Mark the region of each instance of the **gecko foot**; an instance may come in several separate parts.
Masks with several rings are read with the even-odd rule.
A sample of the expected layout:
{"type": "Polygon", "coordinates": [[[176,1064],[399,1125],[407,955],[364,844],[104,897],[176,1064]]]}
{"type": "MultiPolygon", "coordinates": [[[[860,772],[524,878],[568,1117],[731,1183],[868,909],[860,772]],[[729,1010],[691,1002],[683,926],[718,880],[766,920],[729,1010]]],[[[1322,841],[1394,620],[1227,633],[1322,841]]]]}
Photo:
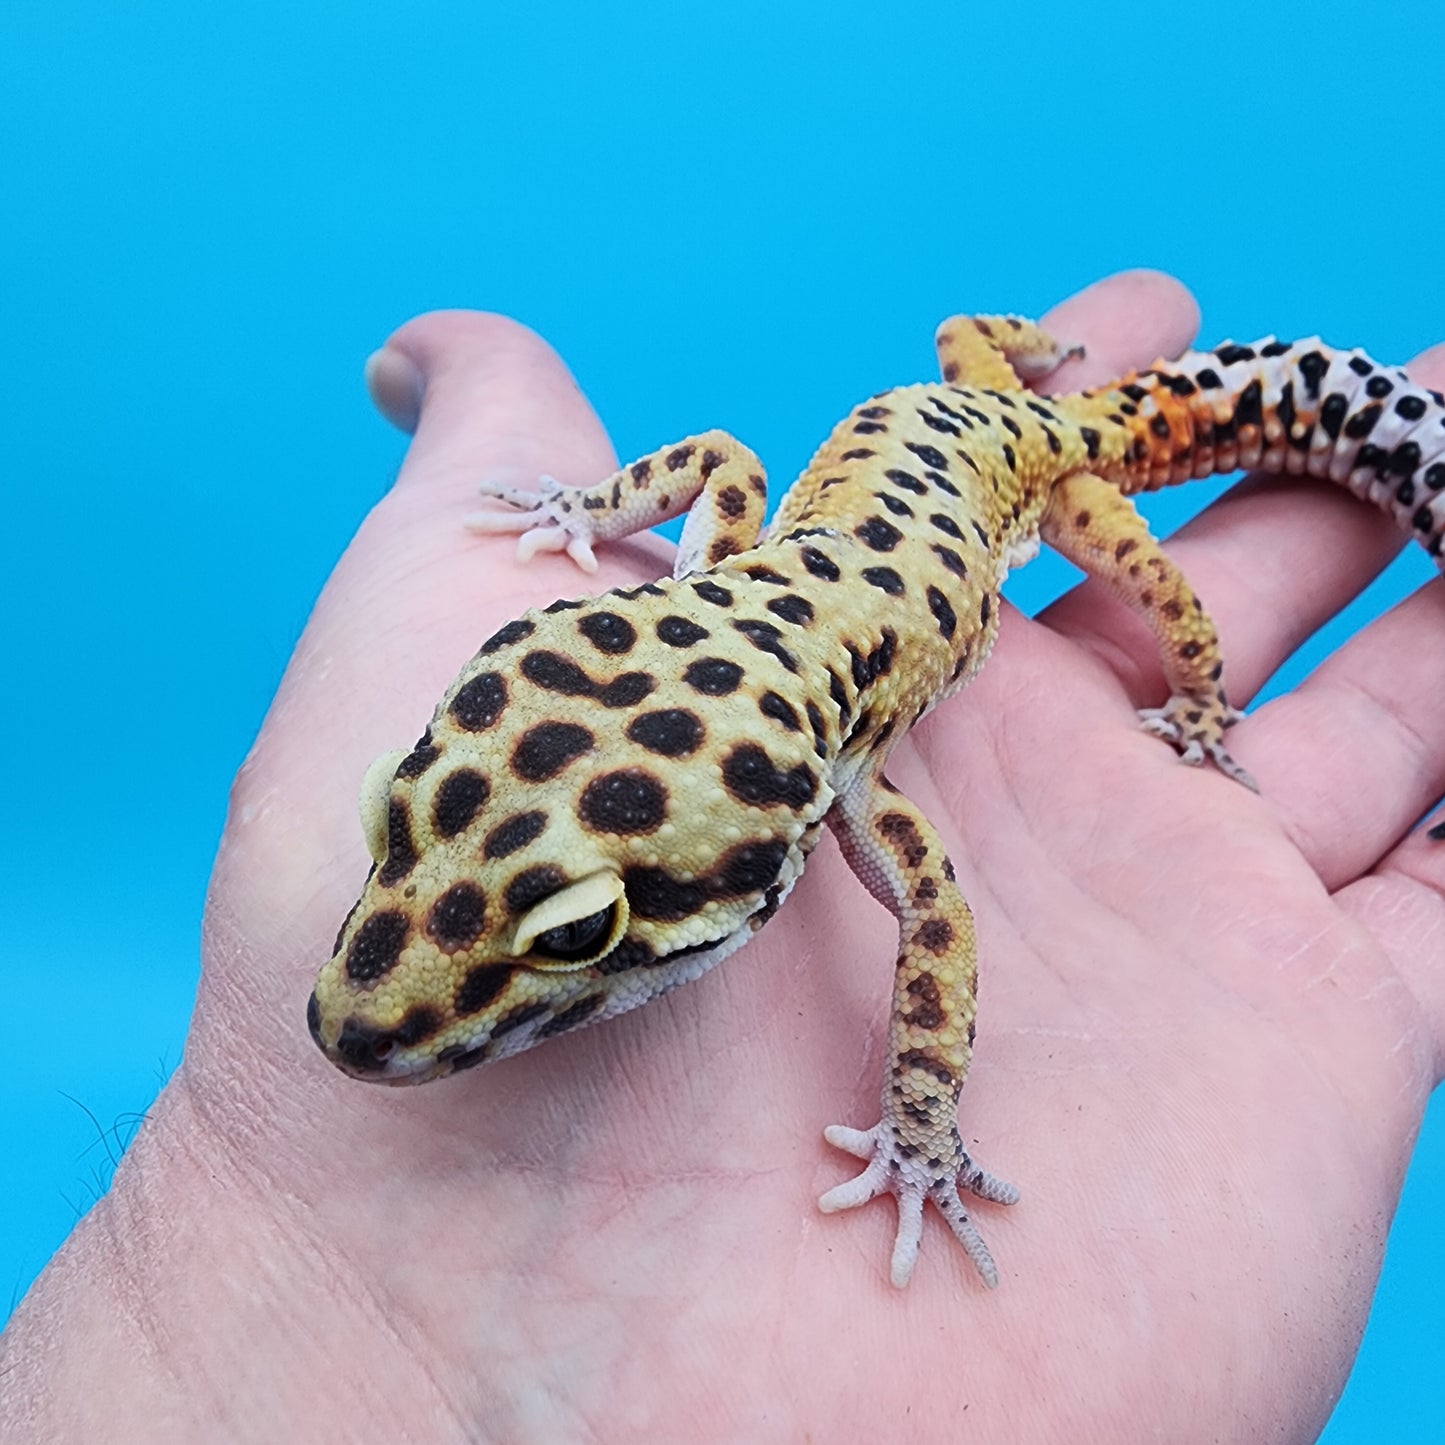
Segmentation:
{"type": "Polygon", "coordinates": [[[1015,353],[1005,348],[1010,363],[1021,379],[1027,382],[1038,381],[1049,375],[1066,361],[1083,360],[1086,355],[1086,348],[1081,344],[1066,345],[1048,338],[1053,343],[1050,349],[1033,353],[1015,353]]]}
{"type": "Polygon", "coordinates": [[[500,501],[512,508],[512,512],[486,511],[469,514],[463,521],[468,530],[484,534],[519,534],[517,556],[518,562],[527,563],[539,552],[566,552],[582,571],[596,573],[598,565],[592,546],[594,534],[584,515],[575,512],[565,494],[570,490],[553,478],[545,475],[539,478],[539,490],[531,491],[493,483],[482,483],[478,489],[482,496],[500,501]]]}
{"type": "Polygon", "coordinates": [[[1252,776],[1233,759],[1223,743],[1223,730],[1242,719],[1244,714],[1225,703],[1222,698],[1205,702],[1176,693],[1163,707],[1140,709],[1138,714],[1143,730],[1168,741],[1178,750],[1182,761],[1191,766],[1200,766],[1208,759],[1225,775],[1257,793],[1260,789],[1252,776]]]}
{"type": "Polygon", "coordinates": [[[891,1259],[890,1278],[896,1288],[906,1287],[919,1254],[925,1198],[931,1198],[988,1287],[996,1287],[999,1275],[992,1257],[959,1197],[960,1188],[991,1202],[1010,1205],[1019,1199],[1018,1189],[978,1168],[956,1138],[956,1164],[930,1167],[922,1158],[905,1156],[891,1127],[885,1121],[864,1132],[837,1124],[826,1129],[824,1137],[831,1144],[869,1162],[866,1169],[854,1178],[827,1191],[818,1201],[820,1210],[830,1213],[856,1207],[887,1191],[895,1195],[898,1202],[899,1223],[891,1259]]]}

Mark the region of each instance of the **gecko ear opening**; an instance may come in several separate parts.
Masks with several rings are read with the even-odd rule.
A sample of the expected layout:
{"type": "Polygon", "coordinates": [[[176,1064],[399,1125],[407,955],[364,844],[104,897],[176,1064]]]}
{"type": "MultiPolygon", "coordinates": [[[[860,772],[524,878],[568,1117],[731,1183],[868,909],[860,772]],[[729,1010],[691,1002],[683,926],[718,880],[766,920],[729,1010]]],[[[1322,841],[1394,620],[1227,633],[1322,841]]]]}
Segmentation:
{"type": "Polygon", "coordinates": [[[603,871],[577,881],[538,903],[516,923],[511,951],[515,957],[531,952],[533,966],[553,972],[584,968],[613,950],[626,928],[629,914],[623,883],[615,873],[603,871]]]}
{"type": "Polygon", "coordinates": [[[390,788],[398,766],[407,753],[406,749],[396,749],[383,754],[373,761],[364,775],[360,789],[359,804],[362,827],[368,851],[374,862],[379,864],[385,861],[387,854],[388,807],[390,788]]]}

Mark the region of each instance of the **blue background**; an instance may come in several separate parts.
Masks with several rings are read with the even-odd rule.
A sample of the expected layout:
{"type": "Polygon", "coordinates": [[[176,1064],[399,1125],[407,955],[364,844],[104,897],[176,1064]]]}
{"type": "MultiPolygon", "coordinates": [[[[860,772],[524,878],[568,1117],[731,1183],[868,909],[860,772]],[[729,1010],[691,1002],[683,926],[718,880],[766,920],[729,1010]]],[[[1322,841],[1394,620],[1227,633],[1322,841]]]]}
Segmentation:
{"type": "MultiPolygon", "coordinates": [[[[955,309],[1037,311],[1106,271],[1144,263],[1175,271],[1197,291],[1207,340],[1320,332],[1395,361],[1445,337],[1439,266],[1445,205],[1437,111],[1445,13],[1436,1],[1384,7],[1213,5],[1132,12],[1071,4],[878,6],[839,0],[718,6],[472,3],[10,0],[0,10],[0,406],[6,414],[3,745],[10,772],[0,856],[10,919],[0,950],[10,1057],[0,1089],[0,1309],[19,1295],[110,1175],[111,1159],[179,1056],[195,982],[200,907],[228,789],[327,570],[398,464],[405,443],[368,409],[360,363],[394,325],[427,307],[469,305],[510,312],[544,333],[570,363],[626,457],[707,425],[735,430],[786,479],[846,405],[886,384],[930,374],[932,326],[955,309]]],[[[1445,1199],[1445,1109],[1437,1102],[1410,1177],[1369,1335],[1327,1440],[1424,1439],[1438,1423],[1445,1258],[1433,1220],[1445,1199]]],[[[1011,584],[1013,600],[1031,610],[1067,580],[1062,564],[1041,562],[1011,584]]],[[[1415,556],[1369,595],[1375,610],[1431,571],[1415,556]]],[[[1168,526],[1210,494],[1194,487],[1163,501],[1168,526]]]]}

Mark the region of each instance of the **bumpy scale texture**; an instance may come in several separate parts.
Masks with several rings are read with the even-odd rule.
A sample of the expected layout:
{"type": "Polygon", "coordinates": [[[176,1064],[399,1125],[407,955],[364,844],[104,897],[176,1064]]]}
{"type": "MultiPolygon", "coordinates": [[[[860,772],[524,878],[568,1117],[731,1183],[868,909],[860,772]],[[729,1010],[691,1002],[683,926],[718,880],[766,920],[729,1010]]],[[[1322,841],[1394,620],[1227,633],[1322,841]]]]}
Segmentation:
{"type": "Polygon", "coordinates": [[[977,963],[972,918],[936,832],[883,775],[889,750],[912,724],[978,672],[997,634],[1001,579],[1044,540],[1110,587],[1152,626],[1172,695],[1142,719],[1192,763],[1210,762],[1248,785],[1223,743],[1231,721],[1214,626],[1187,582],[1147,530],[1128,494],[1244,467],[1334,480],[1394,515],[1440,563],[1445,525],[1445,399],[1363,356],[1310,341],[1228,345],[1159,364],[1107,388],[1045,400],[1021,387],[1063,359],[1054,340],[1022,319],[956,317],[938,329],[943,383],[895,388],[859,406],[832,432],[762,533],[766,485],[759,460],[727,434],[712,431],[658,451],[588,489],[481,490],[509,507],[472,518],[475,531],[521,533],[520,553],[565,549],[584,569],[595,566],[592,542],[622,537],[689,509],[673,578],[532,611],[496,630],[462,671],[414,748],[377,760],[363,785],[362,816],[375,866],[309,1001],[309,1028],[331,1061],[359,1079],[419,1083],[496,1059],[631,1008],[711,968],[767,923],[795,883],[826,819],[862,884],[897,917],[900,932],[880,1122],[868,1131],[834,1126],[827,1139],[867,1161],[864,1172],[822,1197],[824,1210],[849,1208],[887,1190],[899,1199],[892,1281],[906,1284],[918,1250],[924,1201],[932,1199],[989,1285],[998,1275],[959,1192],[1009,1204],[1017,1191],[982,1171],[963,1148],[955,1117],[974,1037],[977,963]]]}

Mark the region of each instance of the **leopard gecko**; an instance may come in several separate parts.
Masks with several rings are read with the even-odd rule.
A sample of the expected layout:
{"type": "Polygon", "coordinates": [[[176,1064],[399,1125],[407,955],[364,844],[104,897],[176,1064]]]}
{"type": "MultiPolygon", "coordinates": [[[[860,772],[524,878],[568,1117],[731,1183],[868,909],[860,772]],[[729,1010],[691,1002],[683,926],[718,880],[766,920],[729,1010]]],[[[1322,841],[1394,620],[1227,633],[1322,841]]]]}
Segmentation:
{"type": "Polygon", "coordinates": [[[519,556],[564,549],[585,571],[596,569],[593,547],[687,512],[672,578],[532,610],[496,629],[459,673],[415,747],[379,757],[362,782],[362,824],[374,867],[308,1002],[309,1031],[332,1062],[356,1078],[400,1085],[443,1077],[622,1013],[708,971],[763,928],[795,885],[826,821],[857,877],[899,924],[879,1123],[866,1130],[834,1125],[825,1138],[867,1164],[819,1201],[830,1212],[892,1192],[899,1212],[890,1278],[906,1285],[918,1252],[925,1200],[931,1200],[989,1286],[998,1272],[962,1197],[1011,1204],[1018,1191],[981,1168],[964,1148],[955,1119],[976,1032],[974,922],[938,832],[884,774],[890,751],[910,727],[979,672],[998,633],[1001,580],[1045,541],[1135,609],[1155,633],[1171,696],[1140,717],[1183,756],[1253,786],[1224,744],[1237,713],[1226,700],[1216,631],[1199,599],[1133,507],[1131,494],[1242,467],[1334,480],[1394,515],[1441,565],[1445,524],[1445,398],[1357,351],[1272,339],[1184,354],[1102,388],[1048,398],[1025,389],[1067,354],[1045,331],[1017,317],[953,317],[936,334],[943,381],[883,391],[839,422],[765,527],[766,478],[755,454],[721,430],[693,435],[584,488],[482,486],[502,506],[469,519],[474,531],[520,534],[519,556]]]}

